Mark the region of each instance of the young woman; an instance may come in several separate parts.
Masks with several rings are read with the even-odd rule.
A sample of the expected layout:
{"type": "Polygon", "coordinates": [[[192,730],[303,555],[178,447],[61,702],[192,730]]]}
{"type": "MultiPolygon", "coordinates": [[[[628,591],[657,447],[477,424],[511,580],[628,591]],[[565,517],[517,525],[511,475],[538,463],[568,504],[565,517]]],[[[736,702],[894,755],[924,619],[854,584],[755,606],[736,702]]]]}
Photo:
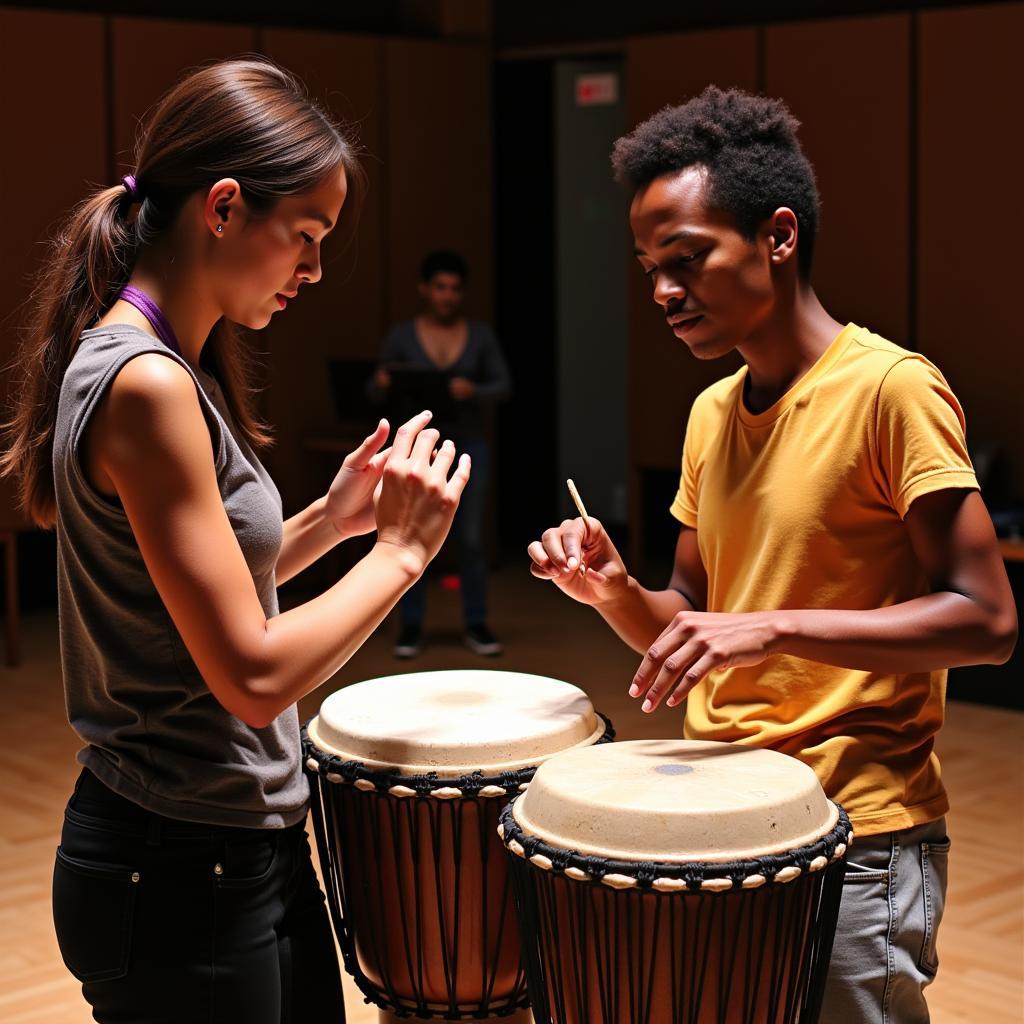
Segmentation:
{"type": "Polygon", "coordinates": [[[449,530],[470,466],[421,414],[401,427],[388,450],[386,421],[347,459],[326,496],[283,524],[279,494],[254,453],[268,438],[252,411],[242,351],[230,324],[259,329],[321,275],[320,250],[360,172],[352,142],[306,96],[293,77],[268,62],[245,60],[212,65],[187,77],[156,106],[139,143],[134,175],[86,200],[71,216],[40,284],[35,321],[22,358],[25,375],[1,468],[18,476],[25,507],[38,524],[57,527],[61,646],[69,720],[86,745],[77,757],[84,767],[68,806],[54,874],[54,919],[62,954],[100,1022],[344,1020],[333,940],[304,830],[309,788],[301,774],[296,701],[336,673],[422,573],[449,530]],[[369,554],[325,594],[279,615],[275,589],[344,538],[377,529],[377,543],[369,554]]]}

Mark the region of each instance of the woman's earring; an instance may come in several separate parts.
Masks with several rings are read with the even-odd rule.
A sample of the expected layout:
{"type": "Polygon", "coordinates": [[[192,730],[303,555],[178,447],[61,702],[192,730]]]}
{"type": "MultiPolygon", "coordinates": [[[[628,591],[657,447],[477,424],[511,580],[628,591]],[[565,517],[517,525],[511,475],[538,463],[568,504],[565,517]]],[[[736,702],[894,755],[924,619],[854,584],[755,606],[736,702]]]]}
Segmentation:
{"type": "Polygon", "coordinates": [[[218,233],[222,233],[223,227],[220,223],[216,225],[216,230],[218,233]]]}

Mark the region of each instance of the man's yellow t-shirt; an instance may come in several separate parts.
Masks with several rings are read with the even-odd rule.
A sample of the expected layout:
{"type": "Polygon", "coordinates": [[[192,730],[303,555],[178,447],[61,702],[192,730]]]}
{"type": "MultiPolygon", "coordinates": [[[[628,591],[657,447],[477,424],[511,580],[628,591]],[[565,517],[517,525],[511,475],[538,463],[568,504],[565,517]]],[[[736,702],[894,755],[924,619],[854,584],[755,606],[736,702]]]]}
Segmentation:
{"type": "MultiPolygon", "coordinates": [[[[966,448],[963,412],[940,372],[927,360],[850,323],[804,376],[768,411],[754,415],[743,404],[746,367],[702,392],[692,407],[685,439],[680,490],[670,511],[682,524],[695,529],[708,580],[708,612],[743,612],[787,608],[874,609],[928,594],[929,584],[915,555],[903,520],[912,502],[926,493],[947,488],[978,489],[966,448]]],[[[685,733],[688,738],[746,743],[780,750],[809,763],[829,796],[843,805],[862,836],[915,826],[942,816],[949,807],[932,743],[944,717],[946,671],[894,674],[855,671],[779,654],[757,666],[714,671],[694,689],[687,702],[685,733]]]]}

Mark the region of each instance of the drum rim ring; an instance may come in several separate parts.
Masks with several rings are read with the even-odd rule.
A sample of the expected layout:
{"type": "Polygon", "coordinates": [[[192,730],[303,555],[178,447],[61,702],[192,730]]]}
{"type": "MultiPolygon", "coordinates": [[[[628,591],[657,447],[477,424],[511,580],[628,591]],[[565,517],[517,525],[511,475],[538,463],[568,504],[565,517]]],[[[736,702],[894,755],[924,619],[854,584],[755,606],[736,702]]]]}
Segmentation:
{"type": "MultiPolygon", "coordinates": [[[[482,769],[455,778],[443,777],[436,773],[406,774],[397,766],[390,770],[375,769],[358,760],[347,760],[323,750],[314,744],[307,733],[311,718],[300,727],[304,772],[324,778],[331,783],[352,785],[362,790],[402,798],[433,799],[484,798],[511,797],[517,795],[532,780],[539,764],[487,776],[482,769]]],[[[610,718],[599,711],[594,711],[604,723],[605,730],[594,745],[613,742],[616,734],[610,718]]]]}
{"type": "Polygon", "coordinates": [[[600,857],[550,845],[537,837],[526,834],[513,816],[514,799],[501,810],[497,832],[510,856],[531,863],[540,870],[564,876],[576,882],[620,889],[636,889],[657,894],[716,893],[743,891],[767,885],[786,885],[801,876],[822,871],[842,860],[854,837],[850,820],[843,807],[837,804],[838,820],[831,830],[812,843],[776,854],[727,862],[697,861],[690,862],[632,861],[600,857]]]}

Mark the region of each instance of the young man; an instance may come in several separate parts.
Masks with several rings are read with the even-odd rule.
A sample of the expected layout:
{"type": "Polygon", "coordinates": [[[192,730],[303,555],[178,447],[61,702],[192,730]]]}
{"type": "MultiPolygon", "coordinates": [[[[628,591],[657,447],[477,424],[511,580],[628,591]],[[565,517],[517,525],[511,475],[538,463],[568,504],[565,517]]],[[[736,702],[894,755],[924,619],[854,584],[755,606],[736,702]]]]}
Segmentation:
{"type": "Polygon", "coordinates": [[[939,371],[929,361],[853,324],[841,325],[825,311],[809,282],[819,202],[813,172],[796,139],[797,123],[780,101],[710,87],[686,105],[663,110],[615,144],[615,176],[634,191],[630,214],[636,255],[671,330],[701,360],[738,351],[747,365],[701,393],[692,408],[683,446],[681,484],[671,511],[681,524],[671,582],[663,591],[648,591],[633,580],[597,519],[566,521],[529,546],[533,572],[597,611],[643,657],[630,690],[648,712],[686,702],[686,737],[767,746],[797,757],[814,767],[828,796],[845,806],[855,830],[822,1022],[915,1024],[929,1019],[923,991],[936,971],[935,937],[943,906],[948,846],[944,818],[948,805],[932,743],[942,723],[947,667],[1007,660],[1018,630],[1012,594],[966,449],[962,410],[939,371]]]}
{"type": "MultiPolygon", "coordinates": [[[[431,402],[435,428],[472,457],[473,475],[464,492],[452,531],[458,546],[458,559],[465,625],[464,644],[480,656],[496,656],[504,648],[488,627],[486,597],[487,569],[483,535],[483,517],[489,462],[482,412],[484,405],[506,398],[510,390],[509,372],[493,329],[483,322],[466,320],[461,309],[469,270],[459,253],[437,250],[427,255],[421,264],[419,290],[423,310],[418,317],[394,326],[383,341],[379,368],[369,386],[370,397],[381,402],[389,397],[401,403],[398,385],[392,380],[393,370],[415,370],[414,379],[427,371],[443,381],[447,393],[439,403],[428,396],[416,395],[415,408],[431,402]]],[[[397,658],[412,658],[420,652],[426,604],[426,577],[422,579],[400,600],[401,628],[393,651],[397,658]]]]}

